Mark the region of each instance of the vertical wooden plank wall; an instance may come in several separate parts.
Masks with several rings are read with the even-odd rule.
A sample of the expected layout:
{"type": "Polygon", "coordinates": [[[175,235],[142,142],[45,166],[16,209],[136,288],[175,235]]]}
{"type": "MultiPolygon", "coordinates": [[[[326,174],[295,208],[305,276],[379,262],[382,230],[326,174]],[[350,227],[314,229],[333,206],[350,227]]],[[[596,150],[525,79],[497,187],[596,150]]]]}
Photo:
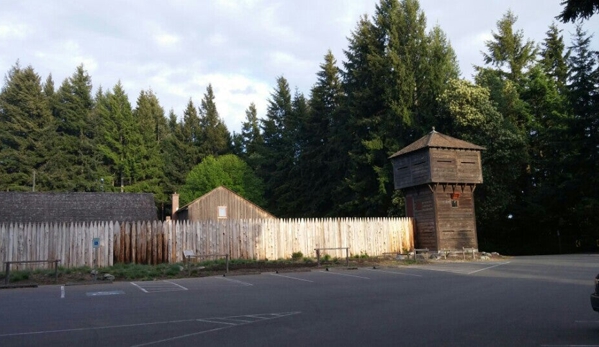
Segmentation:
{"type": "MultiPolygon", "coordinates": [[[[369,219],[351,218],[325,219],[265,219],[202,221],[132,222],[116,223],[112,222],[39,224],[0,224],[0,271],[3,271],[4,261],[61,259],[60,265],[66,267],[93,266],[96,258],[98,266],[103,267],[119,263],[139,263],[152,264],[181,262],[183,250],[190,249],[201,255],[228,254],[233,258],[272,260],[291,257],[294,252],[302,252],[304,256],[316,257],[315,248],[350,247],[350,255],[368,254],[372,257],[387,252],[401,252],[413,249],[413,220],[409,218],[373,218],[369,219]],[[92,239],[100,238],[99,250],[93,250],[92,239]]],[[[328,251],[331,257],[345,257],[344,251],[328,251]]],[[[28,267],[15,265],[15,269],[28,267]]]]}

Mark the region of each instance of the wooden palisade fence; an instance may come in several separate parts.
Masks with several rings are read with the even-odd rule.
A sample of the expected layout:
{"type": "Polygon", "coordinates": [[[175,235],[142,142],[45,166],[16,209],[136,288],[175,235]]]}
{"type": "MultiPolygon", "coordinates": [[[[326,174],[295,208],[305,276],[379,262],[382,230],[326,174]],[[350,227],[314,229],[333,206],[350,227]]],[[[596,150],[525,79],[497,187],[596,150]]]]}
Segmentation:
{"type": "MultiPolygon", "coordinates": [[[[0,224],[0,262],[11,261],[61,259],[60,265],[66,267],[93,266],[96,258],[98,266],[110,266],[116,263],[129,263],[152,264],[181,262],[183,250],[192,250],[201,255],[220,254],[230,254],[232,259],[268,259],[291,258],[293,252],[302,252],[304,256],[315,257],[315,248],[349,247],[351,255],[367,254],[372,256],[405,251],[413,248],[413,221],[409,218],[347,218],[343,219],[265,219],[249,220],[137,222],[114,223],[114,222],[59,224],[0,224]],[[100,239],[99,248],[92,247],[94,237],[100,239]]],[[[329,251],[331,257],[343,257],[342,251],[329,251]]]]}

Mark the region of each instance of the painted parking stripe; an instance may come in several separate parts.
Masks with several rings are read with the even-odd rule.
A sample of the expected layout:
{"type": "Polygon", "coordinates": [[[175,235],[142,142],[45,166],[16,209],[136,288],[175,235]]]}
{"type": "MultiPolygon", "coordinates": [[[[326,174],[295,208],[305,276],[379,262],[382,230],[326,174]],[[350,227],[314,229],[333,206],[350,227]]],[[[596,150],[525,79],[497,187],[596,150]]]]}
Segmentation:
{"type": "Polygon", "coordinates": [[[434,271],[460,274],[469,275],[483,271],[503,265],[511,263],[512,262],[503,262],[501,263],[496,263],[490,266],[472,271],[468,271],[471,269],[463,268],[438,267],[426,266],[420,266],[414,268],[416,269],[434,271]]]}
{"type": "Polygon", "coordinates": [[[130,283],[139,289],[146,293],[148,293],[148,291],[146,291],[146,290],[135,283],[134,282],[130,282],[130,283]]]}
{"type": "Polygon", "coordinates": [[[253,286],[253,284],[249,283],[234,279],[229,278],[222,276],[224,277],[217,277],[219,278],[228,281],[240,284],[246,286],[253,286]]]}
{"type": "Polygon", "coordinates": [[[376,269],[372,269],[364,268],[364,270],[387,273],[399,275],[411,276],[418,277],[423,277],[422,275],[412,274],[402,272],[390,271],[376,269]]]}
{"type": "Polygon", "coordinates": [[[196,321],[225,324],[225,326],[218,327],[213,329],[205,330],[164,339],[145,343],[133,346],[134,347],[138,347],[164,343],[185,338],[192,336],[202,335],[203,334],[231,328],[237,326],[249,324],[263,320],[268,320],[275,319],[299,314],[302,312],[287,312],[283,313],[278,313],[258,315],[216,318],[218,320],[225,319],[229,320],[236,319],[241,317],[245,318],[248,317],[257,318],[261,318],[261,319],[248,322],[231,323],[229,322],[215,322],[214,319],[199,319],[196,321]]]}
{"type": "Polygon", "coordinates": [[[165,281],[167,280],[163,281],[164,282],[172,284],[181,288],[183,289],[181,290],[188,290],[188,288],[182,286],[176,283],[169,281],[165,281]]]}
{"type": "MultiPolygon", "coordinates": [[[[0,337],[27,336],[70,332],[89,331],[103,330],[129,328],[136,327],[165,325],[199,321],[220,320],[224,319],[229,320],[245,317],[254,318],[260,318],[262,319],[253,320],[248,323],[231,323],[231,326],[238,326],[265,320],[268,320],[301,314],[300,310],[295,312],[287,312],[273,313],[255,314],[240,316],[219,317],[204,319],[187,319],[183,320],[161,321],[131,324],[117,325],[113,325],[94,327],[89,327],[64,329],[37,331],[21,332],[4,334],[0,334],[0,337]]],[[[210,332],[215,330],[206,330],[195,334],[210,332]]],[[[146,344],[153,344],[161,341],[157,341],[146,344]]],[[[181,337],[179,337],[166,340],[173,340],[181,337]]]]}
{"type": "Polygon", "coordinates": [[[509,262],[504,262],[506,263],[502,263],[494,265],[481,269],[468,273],[469,275],[472,274],[483,271],[500,266],[505,265],[511,263],[509,262]]]}
{"type": "Polygon", "coordinates": [[[120,295],[125,294],[125,292],[120,290],[115,290],[117,291],[110,291],[92,292],[87,292],[86,295],[89,296],[93,297],[97,296],[101,296],[120,295]]]}
{"type": "Polygon", "coordinates": [[[270,275],[280,277],[291,279],[299,281],[301,281],[313,283],[315,282],[309,280],[297,278],[274,273],[269,273],[270,275]]]}
{"type": "Polygon", "coordinates": [[[169,281],[148,281],[146,282],[130,282],[130,283],[146,293],[162,292],[181,291],[185,291],[189,289],[180,285],[176,283],[169,281]]]}
{"type": "Polygon", "coordinates": [[[339,273],[328,271],[318,271],[324,273],[337,275],[350,277],[366,279],[370,279],[371,278],[359,276],[346,274],[339,273]]]}
{"type": "Polygon", "coordinates": [[[63,286],[65,285],[61,286],[61,299],[64,299],[65,297],[65,286],[63,286]]]}

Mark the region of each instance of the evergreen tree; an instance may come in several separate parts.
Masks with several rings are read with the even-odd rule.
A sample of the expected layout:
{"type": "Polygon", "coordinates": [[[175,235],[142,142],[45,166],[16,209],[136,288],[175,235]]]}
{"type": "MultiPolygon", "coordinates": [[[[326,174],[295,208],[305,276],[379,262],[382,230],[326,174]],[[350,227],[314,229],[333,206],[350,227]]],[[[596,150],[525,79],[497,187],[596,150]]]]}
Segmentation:
{"type": "Polygon", "coordinates": [[[521,30],[514,32],[514,25],[518,18],[509,10],[497,23],[498,33],[492,33],[493,39],[485,42],[488,53],[483,52],[483,56],[485,63],[496,67],[498,72],[506,78],[515,83],[519,84],[525,73],[534,61],[537,51],[534,41],[528,40],[525,43],[523,33],[521,30]],[[504,67],[508,71],[503,71],[504,67]]]}
{"type": "Polygon", "coordinates": [[[442,29],[437,25],[431,31],[427,37],[428,42],[426,59],[422,78],[416,80],[420,83],[417,87],[418,92],[415,102],[415,124],[420,130],[416,135],[428,132],[434,126],[442,130],[443,126],[437,116],[440,112],[438,99],[447,86],[448,81],[459,78],[460,73],[459,66],[455,53],[442,29]]]}
{"type": "Polygon", "coordinates": [[[160,105],[157,96],[150,90],[148,91],[141,91],[137,101],[137,106],[133,113],[142,141],[138,151],[136,153],[136,161],[139,166],[139,170],[133,178],[133,185],[127,188],[130,191],[143,192],[154,192],[155,200],[160,203],[168,202],[165,192],[164,164],[160,146],[166,136],[167,126],[164,111],[160,105]]]}
{"type": "Polygon", "coordinates": [[[558,91],[563,94],[566,94],[566,89],[568,74],[568,69],[567,62],[569,55],[569,51],[566,51],[561,30],[560,31],[554,22],[549,28],[543,43],[543,47],[540,53],[541,58],[540,62],[545,73],[552,78],[557,85],[558,91]]]}
{"type": "Polygon", "coordinates": [[[308,206],[303,203],[312,200],[312,192],[307,189],[307,182],[308,176],[302,161],[307,133],[304,129],[309,110],[308,102],[302,93],[296,90],[291,103],[291,113],[285,117],[283,132],[283,139],[288,157],[288,165],[279,167],[277,174],[281,179],[275,190],[275,194],[277,197],[277,208],[280,216],[289,217],[305,217],[308,206]]]}
{"type": "Polygon", "coordinates": [[[53,79],[51,74],[49,74],[45,81],[43,85],[43,92],[46,97],[50,98],[50,99],[54,97],[55,91],[55,87],[53,79]]]}
{"type": "Polygon", "coordinates": [[[53,141],[54,125],[47,98],[43,91],[40,77],[31,66],[23,68],[17,63],[8,73],[5,79],[5,84],[0,93],[0,189],[14,191],[29,191],[33,189],[35,176],[35,191],[48,190],[49,181],[47,166],[52,159],[49,153],[53,141]]]}
{"type": "Polygon", "coordinates": [[[191,99],[190,99],[183,114],[183,122],[181,126],[181,141],[184,147],[182,148],[180,153],[185,159],[187,166],[187,171],[191,170],[191,168],[200,162],[200,155],[199,148],[201,144],[201,131],[200,120],[196,109],[191,99]]]}
{"type": "Polygon", "coordinates": [[[599,236],[596,231],[596,226],[599,222],[599,218],[596,212],[599,208],[599,179],[596,174],[599,170],[599,58],[599,53],[590,50],[591,37],[578,25],[570,48],[572,53],[568,61],[570,71],[569,80],[569,103],[571,107],[572,116],[569,128],[570,134],[569,142],[572,147],[568,150],[570,160],[566,166],[572,174],[567,186],[568,190],[564,192],[568,197],[567,206],[572,206],[568,222],[581,238],[586,236],[595,239],[599,236]]]}
{"type": "Polygon", "coordinates": [[[560,20],[565,23],[574,22],[579,19],[581,20],[585,20],[589,18],[596,13],[599,13],[599,0],[563,0],[560,4],[564,6],[562,12],[556,17],[560,20]]]}
{"type": "Polygon", "coordinates": [[[93,169],[95,165],[89,161],[94,158],[92,153],[95,149],[92,144],[89,119],[93,108],[93,98],[91,93],[92,87],[91,79],[81,64],[71,77],[65,80],[56,93],[54,100],[54,112],[57,128],[57,141],[54,147],[57,153],[54,157],[53,164],[54,169],[60,172],[54,179],[53,190],[66,191],[87,191],[92,190],[96,180],[99,178],[93,169]]]}
{"type": "Polygon", "coordinates": [[[380,0],[371,24],[366,18],[362,18],[349,40],[350,46],[346,53],[345,71],[343,79],[347,100],[347,111],[349,115],[346,132],[351,135],[350,163],[343,191],[339,196],[343,201],[340,213],[347,215],[382,216],[399,213],[391,198],[393,190],[391,177],[392,171],[388,156],[421,136],[423,127],[435,122],[435,115],[438,108],[436,98],[443,90],[448,78],[458,75],[455,56],[439,27],[426,34],[426,19],[417,0],[380,0]],[[430,66],[434,61],[438,66],[430,66]]]}
{"type": "Polygon", "coordinates": [[[183,135],[182,124],[178,122],[177,117],[172,109],[169,113],[167,133],[165,137],[161,140],[161,146],[164,165],[165,187],[165,192],[171,194],[175,192],[184,184],[186,176],[192,167],[190,159],[186,157],[186,153],[190,152],[189,147],[193,146],[187,143],[183,135]]]}
{"type": "Polygon", "coordinates": [[[216,156],[230,153],[231,149],[231,136],[223,120],[219,117],[216,106],[214,93],[211,85],[209,85],[201,103],[199,111],[200,117],[200,143],[199,148],[200,158],[203,158],[209,155],[216,156]]]}
{"type": "Polygon", "coordinates": [[[248,108],[245,112],[246,116],[246,120],[242,123],[241,138],[241,145],[243,156],[246,160],[251,160],[251,158],[256,155],[258,148],[263,142],[262,136],[260,132],[260,126],[259,121],[257,115],[256,105],[252,102],[248,108]]]}
{"type": "Polygon", "coordinates": [[[317,75],[317,82],[311,91],[310,108],[302,128],[304,143],[299,163],[301,176],[301,193],[297,197],[305,215],[311,217],[320,217],[334,214],[334,204],[336,192],[341,181],[344,176],[347,163],[347,151],[343,150],[345,143],[339,140],[344,128],[341,109],[344,98],[340,77],[340,72],[332,52],[328,51],[317,75]]]}
{"type": "Polygon", "coordinates": [[[291,94],[287,80],[282,76],[277,79],[277,85],[274,90],[268,103],[266,118],[261,120],[261,125],[263,142],[258,151],[259,159],[257,172],[259,177],[265,182],[265,193],[266,205],[275,215],[282,216],[280,212],[284,212],[279,206],[279,197],[277,189],[284,184],[293,165],[293,150],[289,138],[285,137],[287,118],[291,117],[292,109],[291,94]]]}
{"type": "Polygon", "coordinates": [[[134,119],[130,103],[121,83],[120,80],[111,92],[106,93],[106,102],[99,107],[105,107],[103,120],[103,130],[104,134],[102,143],[99,147],[104,156],[107,167],[112,177],[114,184],[121,187],[121,191],[124,191],[126,186],[133,184],[137,175],[139,175],[141,170],[140,163],[136,161],[142,142],[138,127],[134,119]]]}

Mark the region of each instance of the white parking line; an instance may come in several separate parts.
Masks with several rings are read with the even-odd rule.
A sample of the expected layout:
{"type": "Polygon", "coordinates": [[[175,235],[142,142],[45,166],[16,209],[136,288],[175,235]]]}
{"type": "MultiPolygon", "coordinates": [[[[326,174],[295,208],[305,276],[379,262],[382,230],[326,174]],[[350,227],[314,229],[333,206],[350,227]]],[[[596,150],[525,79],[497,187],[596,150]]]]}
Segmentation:
{"type": "Polygon", "coordinates": [[[496,267],[503,265],[509,264],[511,262],[504,262],[506,263],[502,263],[491,266],[468,273],[468,275],[483,271],[496,267]]]}
{"type": "Polygon", "coordinates": [[[331,274],[343,276],[359,278],[365,279],[369,279],[371,278],[359,276],[353,275],[344,274],[328,271],[319,271],[319,272],[331,274]]]}
{"type": "MultiPolygon", "coordinates": [[[[217,317],[205,319],[188,319],[182,320],[162,321],[130,324],[118,325],[114,325],[91,327],[50,330],[39,331],[21,332],[16,333],[0,334],[0,337],[27,336],[35,335],[59,333],[85,331],[104,330],[124,328],[139,327],[158,325],[176,324],[188,322],[205,321],[216,319],[229,319],[229,320],[245,316],[231,316],[229,317],[217,317]]],[[[254,320],[248,323],[285,317],[300,314],[300,310],[295,312],[270,313],[246,315],[247,317],[256,318],[263,318],[258,320],[254,320]]],[[[249,324],[247,323],[237,323],[239,324],[231,323],[235,326],[249,324]]],[[[200,332],[199,333],[214,331],[214,329],[200,332]]],[[[156,342],[146,343],[149,344],[158,343],[156,342]]],[[[171,339],[173,340],[178,338],[178,337],[171,339]]]]}
{"type": "Polygon", "coordinates": [[[184,290],[188,290],[188,288],[182,286],[176,283],[170,281],[166,281],[166,280],[162,282],[170,283],[183,289],[184,290]]]}
{"type": "Polygon", "coordinates": [[[387,273],[401,275],[418,277],[422,277],[422,275],[411,274],[407,273],[391,271],[380,270],[376,269],[372,269],[364,268],[364,270],[374,271],[379,272],[387,273]]]}
{"type": "Polygon", "coordinates": [[[61,286],[61,299],[64,299],[65,297],[65,287],[63,286],[61,286]]]}
{"type": "MultiPolygon", "coordinates": [[[[160,344],[177,340],[192,336],[195,336],[207,333],[231,328],[235,326],[245,325],[264,320],[268,320],[280,318],[293,315],[299,314],[302,312],[291,312],[287,313],[276,314],[278,313],[261,315],[261,319],[247,322],[234,323],[222,322],[221,321],[215,322],[211,319],[197,319],[200,321],[214,323],[226,324],[226,326],[216,328],[212,329],[195,332],[161,340],[144,343],[133,346],[134,347],[146,346],[156,344],[160,344]]],[[[231,320],[237,317],[225,317],[221,318],[216,319],[226,319],[231,320]]],[[[256,318],[256,315],[250,315],[250,317],[256,318]]]]}
{"type": "Polygon", "coordinates": [[[289,276],[282,275],[274,273],[269,273],[270,275],[282,277],[295,280],[309,282],[314,283],[314,282],[309,280],[297,278],[289,276]]]}
{"type": "Polygon", "coordinates": [[[146,293],[167,292],[188,290],[186,287],[170,281],[162,280],[164,281],[150,281],[140,282],[134,283],[136,282],[129,282],[140,289],[146,293]]]}
{"type": "Polygon", "coordinates": [[[247,286],[253,286],[253,284],[245,282],[238,280],[232,279],[225,277],[217,277],[219,278],[236,283],[238,283],[247,286]]]}
{"type": "Polygon", "coordinates": [[[135,286],[141,290],[146,293],[147,293],[149,292],[145,290],[145,289],[133,282],[130,282],[131,284],[135,286]]]}

